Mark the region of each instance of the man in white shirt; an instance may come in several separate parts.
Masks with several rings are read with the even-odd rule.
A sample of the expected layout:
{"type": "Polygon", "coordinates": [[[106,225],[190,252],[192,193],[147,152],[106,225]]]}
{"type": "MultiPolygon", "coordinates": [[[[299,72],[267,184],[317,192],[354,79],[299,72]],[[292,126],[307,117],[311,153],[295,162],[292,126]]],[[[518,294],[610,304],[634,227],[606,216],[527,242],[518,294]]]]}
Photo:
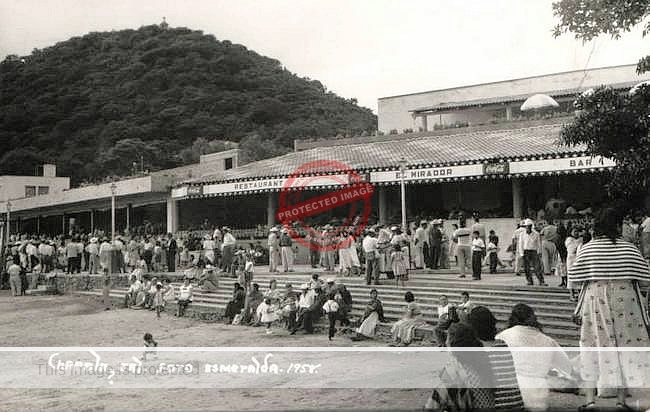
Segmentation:
{"type": "Polygon", "coordinates": [[[279,272],[278,267],[278,262],[280,257],[279,244],[279,239],[277,235],[278,230],[276,227],[272,227],[268,237],[267,244],[269,251],[269,273],[279,272]]]}
{"type": "Polygon", "coordinates": [[[466,290],[461,293],[461,303],[457,307],[458,314],[461,321],[466,321],[471,311],[474,307],[474,304],[471,302],[469,294],[466,290]]]}
{"type": "Polygon", "coordinates": [[[525,274],[528,285],[533,285],[533,279],[531,273],[531,268],[536,271],[536,275],[541,286],[547,286],[544,280],[544,276],[539,270],[539,264],[538,260],[541,253],[541,241],[539,233],[533,230],[534,221],[527,219],[524,221],[525,231],[520,235],[517,250],[518,255],[523,257],[525,274]]]}
{"type": "Polygon", "coordinates": [[[471,251],[471,231],[465,227],[465,221],[459,221],[460,227],[453,232],[453,238],[457,240],[456,254],[460,271],[460,277],[465,278],[466,269],[470,265],[472,252],[471,251]]]}
{"type": "Polygon", "coordinates": [[[483,240],[480,236],[480,232],[475,230],[472,234],[473,236],[471,248],[472,252],[472,262],[473,280],[481,280],[482,263],[486,248],[485,244],[483,240]]]}
{"type": "Polygon", "coordinates": [[[34,268],[38,263],[38,248],[36,245],[36,240],[32,240],[26,245],[25,249],[25,253],[27,254],[28,267],[30,270],[34,268]]]}
{"type": "Polygon", "coordinates": [[[436,338],[439,347],[443,347],[446,343],[446,339],[447,331],[451,323],[449,316],[449,310],[450,306],[446,295],[441,295],[439,303],[437,310],[438,316],[438,321],[434,331],[436,338]]]}
{"type": "Polygon", "coordinates": [[[12,263],[7,269],[7,273],[9,274],[9,281],[11,289],[12,296],[16,297],[21,295],[22,291],[22,283],[20,275],[21,271],[21,267],[16,263],[12,263]]]}
{"type": "Polygon", "coordinates": [[[97,274],[99,270],[99,258],[100,254],[99,251],[98,238],[94,237],[90,239],[89,243],[85,248],[89,255],[89,274],[97,274]]]}
{"type": "Polygon", "coordinates": [[[41,257],[41,261],[42,273],[47,273],[52,270],[53,266],[53,262],[54,248],[49,241],[44,241],[40,243],[38,249],[38,253],[41,257]]]}
{"type": "Polygon", "coordinates": [[[379,276],[378,266],[379,256],[377,247],[378,241],[376,237],[376,232],[372,229],[370,229],[364,238],[362,243],[366,264],[366,284],[370,285],[373,280],[375,285],[379,284],[379,276]]]}
{"type": "Polygon", "coordinates": [[[427,227],[427,220],[422,220],[420,225],[415,231],[415,244],[416,248],[415,253],[415,263],[416,269],[426,268],[425,261],[427,260],[425,256],[429,254],[429,243],[427,227]]]}
{"type": "Polygon", "coordinates": [[[184,314],[186,309],[190,302],[192,302],[193,296],[193,285],[191,285],[189,278],[185,277],[183,285],[179,286],[178,306],[178,310],[175,316],[182,317],[184,314]]]}
{"type": "Polygon", "coordinates": [[[525,221],[523,220],[517,225],[517,229],[514,232],[512,238],[512,245],[513,251],[515,255],[514,262],[514,271],[517,276],[521,276],[521,271],[523,268],[523,254],[521,257],[518,252],[518,245],[519,239],[522,233],[526,231],[525,225],[525,221]]]}

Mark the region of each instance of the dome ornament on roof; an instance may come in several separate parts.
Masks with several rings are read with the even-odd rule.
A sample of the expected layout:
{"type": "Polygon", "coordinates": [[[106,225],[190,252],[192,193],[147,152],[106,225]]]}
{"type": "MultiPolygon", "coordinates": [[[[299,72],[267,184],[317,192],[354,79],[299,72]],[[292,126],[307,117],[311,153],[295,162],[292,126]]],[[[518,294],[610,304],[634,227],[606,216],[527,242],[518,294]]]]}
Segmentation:
{"type": "Polygon", "coordinates": [[[547,95],[543,94],[535,94],[527,99],[521,106],[520,109],[522,112],[559,107],[559,104],[551,97],[547,95]]]}
{"type": "Polygon", "coordinates": [[[169,24],[166,21],[166,17],[163,17],[163,21],[159,25],[161,29],[165,30],[169,28],[169,24]]]}

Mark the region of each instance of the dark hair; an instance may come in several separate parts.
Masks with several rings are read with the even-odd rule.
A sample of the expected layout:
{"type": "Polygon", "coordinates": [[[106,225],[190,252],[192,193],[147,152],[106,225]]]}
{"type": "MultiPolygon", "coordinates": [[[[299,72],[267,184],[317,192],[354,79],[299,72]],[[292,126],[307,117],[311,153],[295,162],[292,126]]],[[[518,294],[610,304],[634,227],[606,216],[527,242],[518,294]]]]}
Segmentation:
{"type": "Polygon", "coordinates": [[[467,296],[469,299],[469,293],[467,291],[463,291],[461,294],[461,296],[467,296]]]}
{"type": "Polygon", "coordinates": [[[413,302],[415,299],[413,293],[409,291],[408,290],[405,294],[404,298],[406,302],[413,302]]]}
{"type": "Polygon", "coordinates": [[[238,290],[242,287],[241,286],[238,282],[235,282],[233,286],[234,286],[234,290],[238,290]]]}
{"type": "Polygon", "coordinates": [[[374,293],[377,294],[378,294],[378,293],[377,289],[374,288],[370,290],[370,294],[374,293]]]}
{"type": "Polygon", "coordinates": [[[276,279],[271,279],[269,282],[269,289],[271,289],[271,285],[275,283],[277,287],[277,283],[276,279]]]}
{"type": "Polygon", "coordinates": [[[153,341],[153,336],[149,333],[145,333],[143,339],[148,342],[153,341]]]}
{"type": "Polygon", "coordinates": [[[542,328],[537,319],[533,309],[529,306],[523,303],[519,303],[514,306],[511,314],[509,320],[509,327],[520,326],[527,326],[536,328],[542,332],[542,328]]]}
{"type": "Polygon", "coordinates": [[[319,278],[319,275],[317,273],[313,273],[315,274],[312,274],[312,279],[314,279],[314,280],[319,278]]]}
{"type": "Polygon", "coordinates": [[[480,236],[480,232],[476,230],[471,233],[474,235],[480,236]]]}
{"type": "Polygon", "coordinates": [[[252,287],[254,290],[259,290],[259,284],[255,283],[254,284],[253,282],[252,287]]]}
{"type": "Polygon", "coordinates": [[[619,227],[621,226],[622,220],[621,214],[614,208],[609,207],[601,210],[596,214],[594,221],[594,236],[605,236],[613,242],[615,243],[617,238],[619,237],[619,227]]]}
{"type": "Polygon", "coordinates": [[[497,320],[489,309],[483,306],[478,306],[472,309],[468,317],[468,321],[474,330],[478,338],[485,341],[493,341],[497,331],[497,320]]]}
{"type": "MultiPolygon", "coordinates": [[[[487,353],[482,351],[454,351],[452,348],[451,353],[460,363],[464,367],[472,370],[480,377],[482,386],[488,388],[493,388],[495,380],[487,353]]],[[[462,322],[452,323],[448,330],[448,346],[451,348],[457,347],[464,348],[478,348],[483,347],[482,342],[478,339],[474,330],[470,325],[462,322]]]]}
{"type": "Polygon", "coordinates": [[[328,295],[328,298],[333,300],[335,298],[336,294],[334,292],[330,292],[328,295]]]}
{"type": "Polygon", "coordinates": [[[161,290],[162,288],[162,284],[156,284],[156,290],[161,290]]]}

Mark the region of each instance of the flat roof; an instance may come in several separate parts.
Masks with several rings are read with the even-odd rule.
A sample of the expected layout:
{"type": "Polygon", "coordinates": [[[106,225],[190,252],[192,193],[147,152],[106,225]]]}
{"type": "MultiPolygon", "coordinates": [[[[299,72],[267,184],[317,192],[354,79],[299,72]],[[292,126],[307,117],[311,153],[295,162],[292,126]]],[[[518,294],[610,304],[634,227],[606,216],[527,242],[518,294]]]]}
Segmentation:
{"type": "Polygon", "coordinates": [[[636,67],[636,63],[632,64],[626,64],[609,66],[586,69],[582,69],[559,72],[547,74],[530,76],[490,82],[478,83],[467,85],[457,86],[446,88],[429,90],[425,91],[408,93],[388,96],[380,97],[377,99],[380,100],[403,97],[412,96],[445,91],[455,90],[480,86],[486,85],[503,84],[516,81],[539,78],[555,76],[572,73],[595,71],[600,70],[624,67],[636,67]]]}

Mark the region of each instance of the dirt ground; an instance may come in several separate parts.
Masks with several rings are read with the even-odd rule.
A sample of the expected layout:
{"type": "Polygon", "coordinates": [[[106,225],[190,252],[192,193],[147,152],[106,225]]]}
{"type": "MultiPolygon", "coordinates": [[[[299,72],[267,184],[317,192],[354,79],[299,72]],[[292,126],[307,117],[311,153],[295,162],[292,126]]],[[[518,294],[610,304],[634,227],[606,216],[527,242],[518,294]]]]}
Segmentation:
{"type": "MultiPolygon", "coordinates": [[[[4,291],[0,291],[0,327],[2,331],[1,345],[5,347],[89,346],[100,347],[141,347],[143,332],[152,332],[161,346],[194,347],[260,346],[288,347],[354,346],[345,336],[338,336],[330,343],[324,334],[288,336],[283,330],[267,336],[261,328],[231,326],[178,318],[165,314],[158,320],[153,312],[122,309],[104,311],[99,302],[91,298],[68,296],[52,296],[13,298],[4,291]]],[[[70,389],[41,388],[3,389],[0,410],[129,410],[133,411],[158,410],[369,410],[421,410],[430,391],[426,389],[312,389],[308,388],[290,389],[292,381],[284,381],[275,389],[223,389],[213,388],[180,389],[176,388],[70,389]]],[[[405,378],[410,370],[388,368],[381,374],[368,372],[369,381],[380,379],[396,383],[405,378]]],[[[583,400],[574,395],[553,394],[553,409],[574,410],[583,400]]],[[[340,376],[341,382],[363,375],[374,365],[371,359],[367,364],[358,365],[340,376]]],[[[323,352],[319,354],[322,363],[346,361],[335,353],[323,352]]],[[[353,344],[359,346],[386,346],[383,341],[366,341],[353,344]]],[[[443,365],[433,362],[425,367],[433,375],[443,365]]],[[[2,375],[12,372],[10,362],[4,362],[2,375]]],[[[17,370],[13,386],[22,376],[17,370]]],[[[330,386],[336,386],[336,382],[330,382],[330,386]]]]}

